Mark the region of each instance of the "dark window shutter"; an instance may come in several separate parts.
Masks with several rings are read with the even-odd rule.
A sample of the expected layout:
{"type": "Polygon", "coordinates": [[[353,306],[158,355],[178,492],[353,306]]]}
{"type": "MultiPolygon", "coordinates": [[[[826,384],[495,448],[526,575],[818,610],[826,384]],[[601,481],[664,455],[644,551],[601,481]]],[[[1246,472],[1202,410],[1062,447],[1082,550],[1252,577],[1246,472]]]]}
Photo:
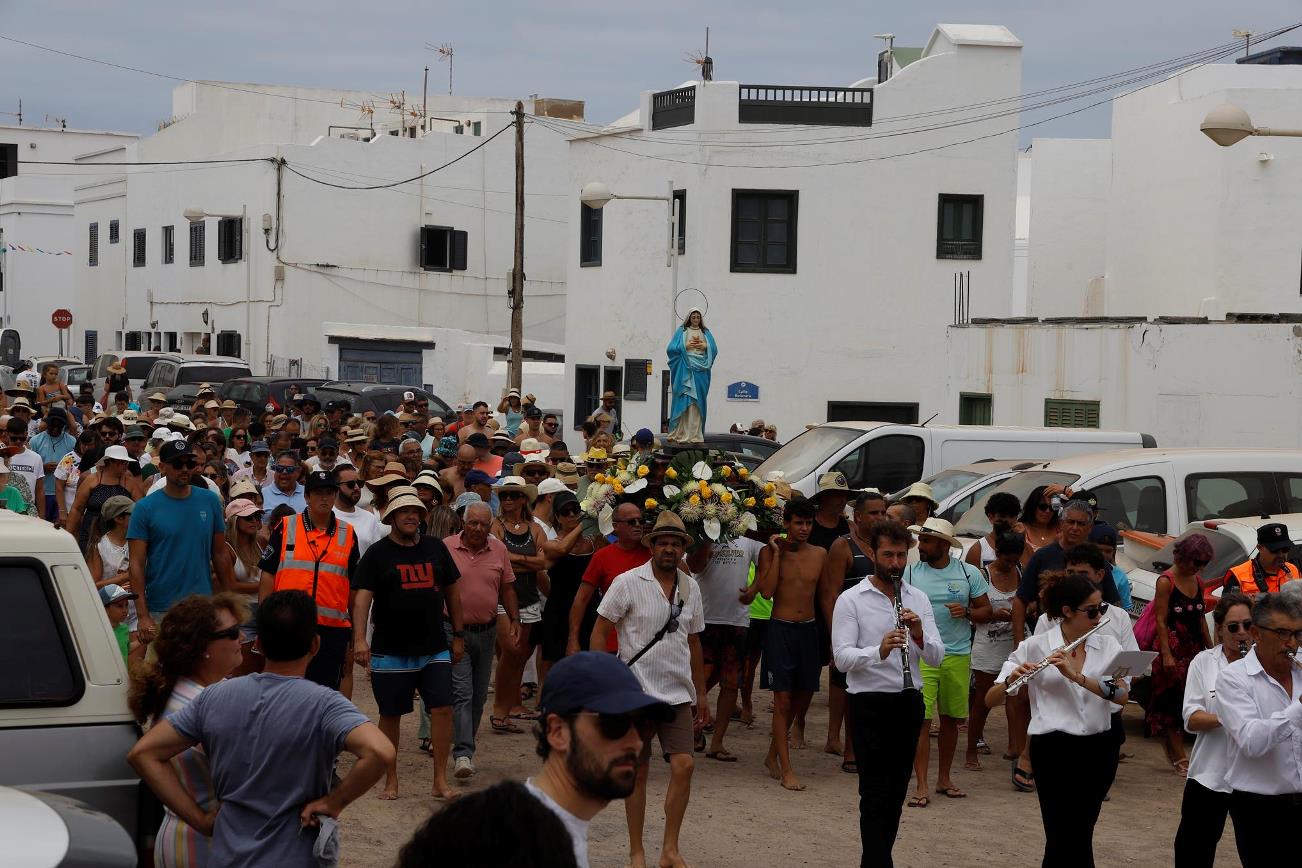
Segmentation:
{"type": "Polygon", "coordinates": [[[430,241],[429,237],[431,233],[430,227],[422,226],[420,230],[419,238],[418,257],[418,262],[422,268],[426,268],[427,258],[427,251],[430,241]]]}
{"type": "Polygon", "coordinates": [[[85,353],[83,359],[95,360],[98,356],[98,335],[97,330],[85,330],[84,336],[85,353]]]}
{"type": "Polygon", "coordinates": [[[624,371],[623,396],[625,400],[643,401],[647,400],[648,379],[651,360],[645,359],[625,359],[624,371]]]}
{"type": "Polygon", "coordinates": [[[241,353],[241,337],[240,333],[229,330],[225,330],[217,333],[216,348],[216,353],[220,355],[236,357],[240,357],[241,353]]]}
{"type": "Polygon", "coordinates": [[[139,351],[141,347],[141,340],[139,332],[127,332],[124,337],[125,343],[124,349],[128,351],[139,351]]]}
{"type": "Polygon", "coordinates": [[[93,267],[98,266],[98,223],[89,223],[88,248],[88,266],[93,267]]]}
{"type": "Polygon", "coordinates": [[[468,231],[455,230],[452,234],[451,270],[467,270],[467,265],[468,231]]]}
{"type": "Polygon", "coordinates": [[[0,143],[0,178],[15,177],[18,173],[18,145],[15,143],[0,143]]]}

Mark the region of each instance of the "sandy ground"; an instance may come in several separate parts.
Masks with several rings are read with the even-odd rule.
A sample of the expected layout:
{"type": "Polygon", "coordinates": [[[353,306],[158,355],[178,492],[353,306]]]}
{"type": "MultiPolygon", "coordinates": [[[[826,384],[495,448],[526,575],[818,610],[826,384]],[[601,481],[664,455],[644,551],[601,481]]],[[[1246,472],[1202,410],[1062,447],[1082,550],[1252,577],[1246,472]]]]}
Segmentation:
{"type": "MultiPolygon", "coordinates": [[[[762,762],[767,746],[769,693],[757,690],[755,728],[747,729],[733,722],[726,744],[741,760],[728,765],[697,756],[691,801],[682,836],[682,850],[694,866],[858,866],[859,856],[856,778],[839,770],[840,759],[822,752],[827,724],[826,691],[816,696],[809,715],[810,748],[792,752],[795,771],[809,789],[798,793],[786,792],[766,775],[762,762]]],[[[895,853],[896,866],[1021,868],[1041,863],[1043,840],[1036,795],[1016,792],[1009,782],[1008,764],[1000,760],[1006,732],[1002,710],[994,711],[986,730],[995,755],[983,757],[984,771],[962,770],[962,734],[954,779],[969,795],[963,800],[935,799],[926,809],[905,809],[895,853]]],[[[1172,864],[1171,845],[1178,822],[1183,781],[1170,770],[1159,742],[1141,737],[1141,710],[1133,705],[1126,711],[1127,750],[1136,756],[1120,766],[1111,801],[1105,804],[1095,835],[1095,858],[1099,866],[1163,866],[1172,864]]],[[[343,812],[341,865],[353,868],[391,866],[401,845],[438,804],[429,797],[430,759],[417,750],[415,714],[405,717],[399,754],[400,799],[392,803],[365,796],[343,812]]],[[[533,774],[539,764],[530,735],[500,735],[489,732],[485,715],[476,764],[479,771],[466,789],[485,787],[505,777],[521,779],[533,774]]],[[[614,803],[597,817],[590,830],[590,855],[593,868],[626,865],[628,843],[622,803],[614,803]]],[[[652,766],[646,834],[648,860],[656,860],[663,828],[663,799],[668,767],[658,762],[652,766]]],[[[1229,822],[1216,857],[1219,866],[1238,866],[1229,822]]],[[[374,718],[376,711],[365,676],[360,678],[354,698],[361,710],[374,718]]],[[[931,779],[934,787],[936,752],[933,740],[931,779]]]]}

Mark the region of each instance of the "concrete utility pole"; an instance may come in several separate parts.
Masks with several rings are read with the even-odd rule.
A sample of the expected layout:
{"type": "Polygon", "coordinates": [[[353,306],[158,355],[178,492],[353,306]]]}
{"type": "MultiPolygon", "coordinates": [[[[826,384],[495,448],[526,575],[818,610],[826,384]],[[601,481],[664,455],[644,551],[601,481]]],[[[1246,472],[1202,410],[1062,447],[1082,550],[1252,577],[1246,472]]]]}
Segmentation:
{"type": "Polygon", "coordinates": [[[524,114],[522,101],[517,101],[513,112],[515,127],[515,205],[514,258],[511,276],[511,345],[512,349],[508,379],[508,387],[522,389],[524,283],[524,237],[525,215],[524,148],[524,114]]]}

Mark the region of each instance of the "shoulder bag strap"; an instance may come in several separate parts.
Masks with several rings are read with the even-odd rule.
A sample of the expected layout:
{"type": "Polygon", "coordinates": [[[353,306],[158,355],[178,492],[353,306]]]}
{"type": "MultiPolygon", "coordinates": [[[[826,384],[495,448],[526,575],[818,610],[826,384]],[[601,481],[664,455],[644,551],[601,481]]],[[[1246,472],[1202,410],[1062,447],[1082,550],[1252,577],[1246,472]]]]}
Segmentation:
{"type": "MultiPolygon", "coordinates": [[[[629,660],[626,665],[630,668],[664,638],[674,618],[673,611],[673,605],[671,602],[669,614],[665,622],[653,637],[651,641],[629,660]]],[[[683,602],[681,591],[681,582],[677,586],[677,595],[680,607],[680,616],[682,609],[683,602]]]]}

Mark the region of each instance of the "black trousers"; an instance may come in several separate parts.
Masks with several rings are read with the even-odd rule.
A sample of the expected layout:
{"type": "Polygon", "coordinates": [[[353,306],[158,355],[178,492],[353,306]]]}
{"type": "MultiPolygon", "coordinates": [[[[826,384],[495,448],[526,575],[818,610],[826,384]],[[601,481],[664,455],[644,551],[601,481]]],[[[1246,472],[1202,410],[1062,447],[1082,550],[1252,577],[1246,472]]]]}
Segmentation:
{"type": "Polygon", "coordinates": [[[351,628],[326,626],[319,626],[320,646],[318,652],[309,662],[305,675],[305,679],[335,690],[339,689],[346,662],[347,652],[352,633],[351,628]]]}
{"type": "Polygon", "coordinates": [[[1282,843],[1302,815],[1302,793],[1278,795],[1263,795],[1235,790],[1230,794],[1229,811],[1234,827],[1237,849],[1243,868],[1260,868],[1279,865],[1281,859],[1290,860],[1288,847],[1282,843]]]}
{"type": "Polygon", "coordinates": [[[1093,868],[1092,837],[1103,801],[1114,779],[1118,763],[1118,743],[1111,729],[1093,735],[1079,736],[1060,732],[1032,735],[1030,739],[1030,756],[1035,773],[1036,788],[1046,841],[1042,864],[1043,868],[1093,868]]]}
{"type": "Polygon", "coordinates": [[[1192,779],[1187,779],[1184,789],[1181,810],[1181,819],[1174,841],[1175,868],[1213,868],[1217,846],[1222,836],[1226,819],[1230,806],[1230,794],[1211,790],[1192,779]]]}
{"type": "Polygon", "coordinates": [[[860,802],[861,868],[893,868],[892,854],[915,754],[918,733],[923,720],[924,704],[919,690],[887,693],[847,693],[852,737],[857,763],[860,802]]]}

